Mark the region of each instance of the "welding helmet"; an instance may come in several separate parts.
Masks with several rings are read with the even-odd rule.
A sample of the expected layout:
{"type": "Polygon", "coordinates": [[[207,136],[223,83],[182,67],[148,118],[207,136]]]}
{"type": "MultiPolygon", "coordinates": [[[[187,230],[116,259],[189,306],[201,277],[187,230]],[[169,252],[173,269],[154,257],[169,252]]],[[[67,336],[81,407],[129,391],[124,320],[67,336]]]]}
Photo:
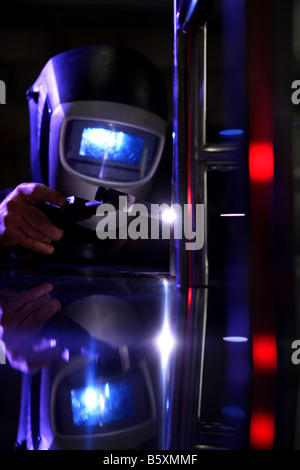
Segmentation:
{"type": "Polygon", "coordinates": [[[20,418],[17,441],[28,449],[35,450],[100,449],[135,449],[147,444],[154,439],[157,433],[157,387],[155,377],[151,369],[149,356],[141,344],[141,329],[136,312],[126,300],[118,296],[97,294],[76,299],[64,307],[58,318],[54,317],[40,335],[44,343],[46,338],[53,340],[59,345],[63,356],[33,375],[24,374],[23,381],[20,418]]]}
{"type": "MultiPolygon", "coordinates": [[[[71,50],[58,54],[48,61],[36,81],[27,93],[29,104],[31,144],[31,167],[33,181],[44,183],[68,196],[72,195],[93,201],[98,185],[120,190],[140,198],[144,198],[161,159],[165,139],[167,116],[166,98],[163,80],[155,65],[141,54],[128,48],[109,45],[96,45],[71,50]]],[[[93,218],[80,224],[91,229],[96,228],[93,218]]]]}

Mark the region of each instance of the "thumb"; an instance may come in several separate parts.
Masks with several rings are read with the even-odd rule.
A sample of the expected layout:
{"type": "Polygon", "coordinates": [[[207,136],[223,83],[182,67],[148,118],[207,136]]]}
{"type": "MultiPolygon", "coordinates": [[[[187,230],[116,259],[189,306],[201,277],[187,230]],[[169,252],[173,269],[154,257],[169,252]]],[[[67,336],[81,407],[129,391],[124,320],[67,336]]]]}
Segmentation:
{"type": "Polygon", "coordinates": [[[25,197],[30,200],[34,203],[41,202],[47,202],[55,205],[62,206],[66,203],[66,197],[58,191],[52,189],[45,185],[37,183],[28,183],[22,186],[22,192],[25,197]]]}

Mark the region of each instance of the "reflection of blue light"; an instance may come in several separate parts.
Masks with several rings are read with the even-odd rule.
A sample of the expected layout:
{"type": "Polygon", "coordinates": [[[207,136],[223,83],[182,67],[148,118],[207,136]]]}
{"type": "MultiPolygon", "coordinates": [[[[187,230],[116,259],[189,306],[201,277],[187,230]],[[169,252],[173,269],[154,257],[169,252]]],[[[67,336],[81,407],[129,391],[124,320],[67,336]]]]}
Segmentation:
{"type": "Polygon", "coordinates": [[[82,397],[82,401],[87,410],[93,411],[97,406],[97,395],[96,390],[92,387],[88,387],[83,393],[82,397]]]}
{"type": "Polygon", "coordinates": [[[223,340],[227,342],[239,343],[243,342],[247,342],[248,340],[248,338],[243,336],[226,336],[228,337],[223,337],[223,340]]]}
{"type": "Polygon", "coordinates": [[[90,128],[83,128],[79,151],[79,155],[102,160],[106,160],[129,164],[138,165],[141,157],[144,146],[144,139],[122,132],[109,130],[102,128],[90,128]]]}
{"type": "Polygon", "coordinates": [[[124,380],[121,381],[113,384],[91,385],[84,388],[71,390],[71,404],[74,424],[78,426],[82,425],[86,426],[97,425],[101,425],[115,421],[121,420],[135,415],[135,410],[132,386],[124,380]]]}
{"type": "Polygon", "coordinates": [[[162,363],[162,367],[165,368],[168,362],[169,358],[170,355],[174,345],[174,339],[171,333],[170,328],[170,327],[167,321],[164,322],[163,328],[158,338],[157,339],[157,344],[159,348],[161,356],[162,363]]]}
{"type": "Polygon", "coordinates": [[[170,355],[173,349],[175,341],[171,331],[171,327],[169,321],[170,308],[168,303],[169,301],[169,285],[167,279],[163,279],[165,302],[164,323],[161,331],[159,335],[156,340],[160,353],[161,357],[161,361],[163,370],[167,367],[170,355]]]}
{"type": "Polygon", "coordinates": [[[222,217],[244,217],[245,215],[245,213],[224,213],[219,215],[222,217]]]}
{"type": "Polygon", "coordinates": [[[192,0],[189,7],[186,17],[186,18],[187,23],[191,18],[193,14],[196,7],[197,3],[198,0],[192,0]]]}
{"type": "Polygon", "coordinates": [[[222,408],[222,413],[226,415],[227,416],[234,418],[245,418],[246,415],[244,411],[240,408],[235,406],[227,406],[222,408]]]}
{"type": "Polygon", "coordinates": [[[241,129],[226,129],[228,130],[223,130],[219,132],[219,134],[225,136],[230,136],[241,135],[245,132],[241,129]]]}

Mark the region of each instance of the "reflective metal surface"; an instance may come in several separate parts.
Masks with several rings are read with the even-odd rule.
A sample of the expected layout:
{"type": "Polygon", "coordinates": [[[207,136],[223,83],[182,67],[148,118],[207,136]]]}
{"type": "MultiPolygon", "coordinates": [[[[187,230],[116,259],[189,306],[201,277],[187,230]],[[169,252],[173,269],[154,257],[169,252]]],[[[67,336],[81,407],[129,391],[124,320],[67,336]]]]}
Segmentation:
{"type": "MultiPolygon", "coordinates": [[[[28,296],[33,288],[48,283],[53,284],[54,288],[50,295],[60,301],[62,310],[44,325],[44,320],[35,313],[35,305],[27,312],[28,316],[24,322],[18,323],[18,311],[11,312],[12,322],[15,315],[15,329],[12,333],[14,341],[6,341],[7,354],[14,357],[14,367],[22,372],[28,366],[24,376],[21,406],[20,422],[17,441],[32,449],[113,448],[125,449],[138,448],[160,448],[162,436],[161,422],[162,418],[161,408],[162,404],[161,386],[164,370],[162,363],[165,347],[164,326],[171,328],[169,297],[172,285],[166,273],[129,272],[91,266],[80,267],[63,265],[60,269],[45,265],[32,270],[17,269],[1,271],[1,293],[9,287],[17,292],[26,292],[28,296]],[[92,368],[96,368],[94,379],[95,383],[122,383],[125,379],[130,384],[135,410],[132,418],[110,418],[103,402],[103,425],[95,426],[92,431],[86,426],[76,427],[72,419],[69,384],[74,380],[74,389],[88,387],[88,376],[92,374],[92,368]],[[55,346],[59,351],[58,356],[50,359],[44,355],[55,346]],[[31,319],[36,328],[27,331],[26,326],[31,319]],[[148,398],[150,408],[144,408],[148,398]]],[[[1,307],[5,310],[8,306],[1,297],[1,307]]]]}
{"type": "MultiPolygon", "coordinates": [[[[209,288],[178,288],[174,279],[167,273],[94,266],[63,265],[53,267],[43,264],[27,270],[15,264],[13,268],[1,267],[1,290],[9,288],[29,293],[32,288],[49,283],[55,287],[49,296],[60,301],[62,310],[45,324],[34,311],[28,310],[27,320],[18,324],[16,311],[15,320],[14,342],[6,345],[8,355],[10,346],[15,359],[14,367],[22,373],[25,363],[33,369],[23,373],[20,419],[17,442],[33,449],[94,449],[195,449],[202,446],[230,448],[244,447],[247,424],[249,382],[251,374],[249,367],[249,342],[237,344],[227,342],[222,338],[238,334],[230,322],[224,323],[226,305],[238,300],[240,285],[213,282],[209,288]],[[76,427],[72,419],[70,395],[72,387],[79,390],[90,385],[88,377],[94,376],[94,384],[113,384],[122,377],[130,381],[136,409],[135,421],[121,419],[90,428],[76,427]],[[44,355],[56,346],[58,355],[50,359],[44,355]],[[36,328],[26,332],[26,322],[31,319],[36,328]],[[147,412],[138,408],[148,400],[151,405],[147,412]],[[241,416],[231,416],[239,408],[241,416]]],[[[245,329],[240,328],[238,333],[245,336],[245,329]]]]}

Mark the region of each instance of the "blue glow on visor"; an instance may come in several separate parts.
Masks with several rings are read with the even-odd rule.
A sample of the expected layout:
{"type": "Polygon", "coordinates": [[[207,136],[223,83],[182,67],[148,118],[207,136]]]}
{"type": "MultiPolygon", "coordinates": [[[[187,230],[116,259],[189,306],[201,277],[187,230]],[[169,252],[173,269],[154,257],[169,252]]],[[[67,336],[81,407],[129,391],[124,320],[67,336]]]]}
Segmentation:
{"type": "Polygon", "coordinates": [[[133,135],[118,131],[114,131],[103,128],[88,127],[83,129],[81,137],[79,152],[79,156],[89,157],[97,159],[130,164],[135,165],[139,164],[142,154],[144,146],[144,139],[133,135]]]}
{"type": "Polygon", "coordinates": [[[92,385],[84,388],[71,390],[71,401],[73,421],[76,426],[88,426],[101,425],[108,423],[125,419],[129,417],[135,416],[135,409],[132,386],[124,380],[111,384],[92,385]]]}

